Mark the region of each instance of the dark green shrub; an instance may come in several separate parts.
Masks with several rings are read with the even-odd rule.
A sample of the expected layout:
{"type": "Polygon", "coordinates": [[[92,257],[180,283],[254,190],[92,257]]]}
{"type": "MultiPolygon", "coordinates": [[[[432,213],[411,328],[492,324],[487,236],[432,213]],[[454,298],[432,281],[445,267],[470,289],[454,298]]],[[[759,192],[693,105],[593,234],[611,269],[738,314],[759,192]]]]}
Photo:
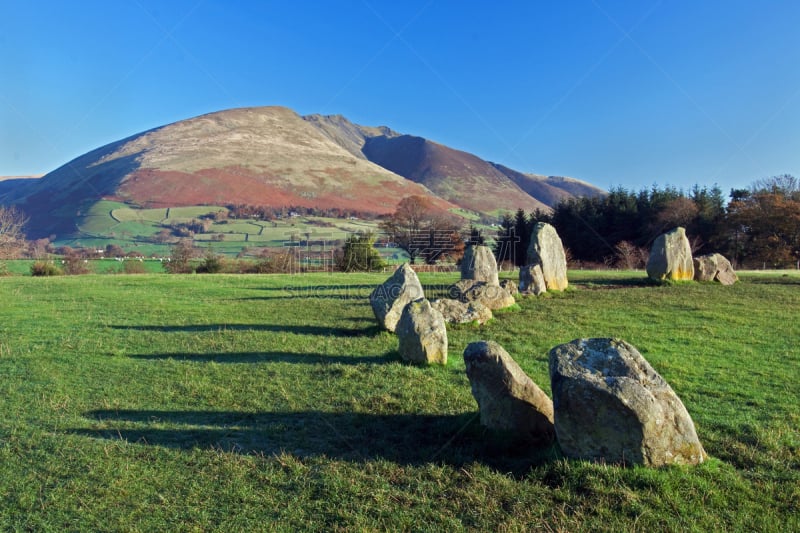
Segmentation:
{"type": "Polygon", "coordinates": [[[374,233],[370,232],[358,232],[349,236],[346,240],[340,254],[336,257],[338,270],[346,272],[361,271],[370,271],[377,270],[383,267],[384,263],[379,253],[374,247],[376,237],[374,233]]]}

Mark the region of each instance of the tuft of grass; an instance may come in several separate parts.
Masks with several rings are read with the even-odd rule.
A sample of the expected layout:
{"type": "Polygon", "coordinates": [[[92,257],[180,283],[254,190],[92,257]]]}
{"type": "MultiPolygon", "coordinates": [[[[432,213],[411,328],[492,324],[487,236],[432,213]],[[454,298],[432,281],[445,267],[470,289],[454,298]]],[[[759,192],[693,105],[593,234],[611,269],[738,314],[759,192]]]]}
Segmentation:
{"type": "MultiPolygon", "coordinates": [[[[433,530],[797,530],[800,495],[800,363],[795,344],[799,337],[800,275],[741,273],[742,282],[732,287],[704,284],[648,286],[640,281],[643,273],[570,272],[571,291],[545,298],[521,298],[514,313],[500,313],[487,325],[448,328],[450,355],[447,366],[424,368],[401,363],[395,336],[377,328],[366,297],[388,274],[63,276],[47,278],[13,276],[0,279],[0,530],[410,530],[422,527],[433,530]],[[578,337],[620,337],[634,344],[679,394],[694,420],[710,460],[696,468],[624,468],[563,459],[556,446],[534,450],[481,428],[460,355],[468,343],[485,338],[500,342],[543,390],[548,391],[547,356],[551,347],[578,337]]],[[[445,292],[457,274],[420,274],[427,295],[445,292]]]]}

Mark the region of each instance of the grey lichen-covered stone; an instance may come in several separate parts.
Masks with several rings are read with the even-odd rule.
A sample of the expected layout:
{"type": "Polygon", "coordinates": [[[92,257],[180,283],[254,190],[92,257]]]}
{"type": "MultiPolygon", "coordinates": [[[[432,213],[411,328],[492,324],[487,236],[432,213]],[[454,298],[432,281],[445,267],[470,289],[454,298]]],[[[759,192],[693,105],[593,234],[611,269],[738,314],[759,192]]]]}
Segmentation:
{"type": "Polygon", "coordinates": [[[437,299],[430,304],[443,315],[445,321],[450,323],[457,324],[476,322],[482,325],[494,317],[491,310],[479,302],[463,302],[453,299],[437,299]]]}
{"type": "Polygon", "coordinates": [[[505,279],[500,281],[500,287],[506,290],[509,294],[513,296],[519,293],[518,284],[514,283],[513,280],[505,279]]]}
{"type": "Polygon", "coordinates": [[[738,277],[735,272],[729,260],[722,255],[717,253],[700,256],[694,258],[694,279],[697,281],[716,281],[724,285],[732,285],[738,281],[738,277]]]}
{"type": "Polygon", "coordinates": [[[699,464],[705,459],[706,454],[697,436],[693,422],[682,402],[667,383],[651,366],[632,345],[618,339],[579,339],[553,348],[549,355],[550,373],[554,407],[555,431],[562,451],[568,457],[593,461],[634,465],[659,466],[673,464],[699,464]]]}
{"type": "Polygon", "coordinates": [[[656,281],[667,280],[677,281],[684,280],[691,280],[695,277],[691,247],[684,228],[678,227],[657,237],[652,246],[646,268],[648,277],[656,281]]]}
{"type": "Polygon", "coordinates": [[[561,240],[553,226],[539,221],[533,228],[530,244],[527,251],[527,264],[540,266],[547,290],[562,291],[568,287],[566,255],[561,240]]]}
{"type": "Polygon", "coordinates": [[[369,298],[372,309],[377,320],[386,330],[394,332],[403,310],[408,303],[424,297],[424,292],[421,284],[416,274],[409,264],[405,263],[385,282],[373,290],[369,298]]]}
{"type": "Polygon", "coordinates": [[[447,364],[448,340],[444,318],[441,313],[432,307],[429,301],[423,298],[410,303],[405,307],[398,323],[396,331],[399,341],[399,354],[403,360],[416,363],[427,364],[447,364]]]}
{"type": "Polygon", "coordinates": [[[523,294],[533,294],[537,296],[547,291],[546,284],[542,273],[541,266],[537,264],[538,265],[527,265],[520,268],[519,291],[523,294]]]}
{"type": "Polygon", "coordinates": [[[491,341],[478,341],[468,345],[464,353],[466,372],[470,381],[472,393],[479,406],[481,424],[491,429],[511,432],[519,438],[530,441],[543,443],[552,441],[554,437],[553,414],[553,404],[549,397],[541,390],[498,343],[491,341]]]}
{"type": "Polygon", "coordinates": [[[450,296],[463,302],[468,303],[477,301],[492,310],[502,309],[515,304],[516,302],[515,298],[504,289],[498,285],[491,285],[485,282],[472,280],[461,280],[450,287],[450,296]]]}
{"type": "Polygon", "coordinates": [[[492,251],[488,246],[482,245],[470,245],[467,248],[462,259],[461,266],[461,280],[472,280],[485,282],[490,285],[499,285],[498,271],[496,260],[492,251]]]}

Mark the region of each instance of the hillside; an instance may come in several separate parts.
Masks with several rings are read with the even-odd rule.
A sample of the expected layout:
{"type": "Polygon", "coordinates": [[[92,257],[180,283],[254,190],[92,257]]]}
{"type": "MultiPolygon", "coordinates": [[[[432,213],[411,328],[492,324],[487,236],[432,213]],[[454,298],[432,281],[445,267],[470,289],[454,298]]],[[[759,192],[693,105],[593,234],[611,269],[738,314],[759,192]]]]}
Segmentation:
{"type": "Polygon", "coordinates": [[[439,196],[464,208],[479,212],[497,214],[502,211],[548,209],[547,205],[526,193],[489,163],[471,154],[444,146],[420,137],[405,135],[397,137],[376,137],[368,138],[363,151],[370,160],[411,180],[426,186],[439,196]]]}
{"type": "Polygon", "coordinates": [[[554,206],[561,201],[572,197],[581,196],[592,197],[606,195],[605,191],[586,182],[572,178],[556,176],[546,176],[534,174],[527,174],[519,172],[499,164],[491,163],[495,168],[506,176],[524,191],[548,206],[554,206]]]}
{"type": "Polygon", "coordinates": [[[42,176],[0,176],[0,198],[7,194],[14,192],[20,193],[19,192],[27,190],[35,184],[37,179],[42,176]]]}
{"type": "Polygon", "coordinates": [[[112,201],[147,209],[190,206],[243,204],[279,208],[288,207],[346,211],[378,215],[393,212],[400,199],[412,195],[426,196],[440,209],[454,210],[460,208],[494,217],[504,211],[545,209],[569,195],[592,194],[599,190],[576,180],[536,177],[487,162],[474,155],[445,146],[423,138],[401,134],[386,127],[367,127],[356,124],[341,115],[311,115],[304,117],[285,107],[257,107],[216,112],[158,127],[100,147],[76,158],[38,180],[15,179],[0,183],[0,204],[19,204],[31,218],[27,229],[31,237],[81,235],[81,220],[101,201],[112,201]]]}
{"type": "Polygon", "coordinates": [[[303,117],[333,140],[358,157],[363,157],[406,178],[426,186],[439,196],[464,208],[485,213],[514,210],[521,207],[527,211],[538,209],[548,210],[561,200],[575,196],[595,196],[606,192],[588,183],[572,178],[522,173],[507,167],[485,161],[472,154],[454,149],[418,136],[404,135],[385,127],[366,127],[355,124],[340,115],[310,115],[303,117]]]}
{"type": "Polygon", "coordinates": [[[265,107],[230,110],[201,116],[144,132],[91,151],[48,174],[32,187],[8,194],[3,201],[20,203],[31,218],[30,230],[37,235],[74,231],[74,217],[98,201],[108,199],[148,208],[213,204],[249,204],[276,207],[291,206],[345,209],[378,214],[392,212],[401,198],[411,195],[429,196],[441,208],[455,207],[436,197],[427,189],[347,151],[288,108],[265,107]]]}

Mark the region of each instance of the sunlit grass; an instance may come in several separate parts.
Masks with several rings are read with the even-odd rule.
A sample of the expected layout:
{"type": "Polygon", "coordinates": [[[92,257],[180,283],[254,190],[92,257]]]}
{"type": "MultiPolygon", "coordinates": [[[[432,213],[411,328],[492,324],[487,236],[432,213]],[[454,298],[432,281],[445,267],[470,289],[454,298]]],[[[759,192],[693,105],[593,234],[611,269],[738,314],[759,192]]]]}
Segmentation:
{"type": "MultiPolygon", "coordinates": [[[[800,275],[743,273],[741,283],[729,288],[713,284],[649,285],[637,272],[573,272],[570,291],[546,297],[520,299],[516,311],[500,314],[486,326],[465,325],[449,329],[450,355],[447,367],[424,368],[402,364],[396,353],[397,339],[376,327],[366,296],[387,274],[274,276],[146,275],[0,279],[0,529],[7,530],[462,530],[797,530],[800,493],[800,357],[797,352],[800,275]],[[461,355],[468,342],[486,338],[499,341],[542,388],[549,392],[547,353],[556,344],[587,336],[616,336],[632,342],[677,391],[693,418],[710,460],[697,468],[629,469],[564,460],[555,448],[533,451],[488,433],[479,426],[461,355]]],[[[443,294],[455,275],[422,274],[428,295],[443,294]]]]}

